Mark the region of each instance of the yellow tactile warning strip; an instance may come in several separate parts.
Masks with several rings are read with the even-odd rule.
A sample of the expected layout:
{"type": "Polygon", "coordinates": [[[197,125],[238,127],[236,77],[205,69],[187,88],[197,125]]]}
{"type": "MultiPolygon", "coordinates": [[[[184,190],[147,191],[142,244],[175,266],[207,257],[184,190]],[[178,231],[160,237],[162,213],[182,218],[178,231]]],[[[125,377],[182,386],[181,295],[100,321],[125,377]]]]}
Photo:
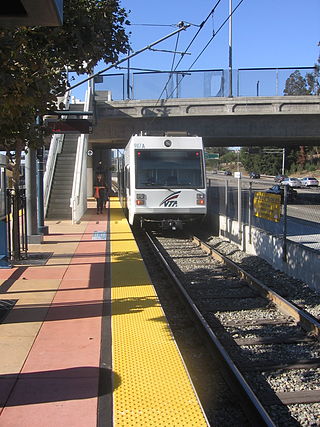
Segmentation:
{"type": "Polygon", "coordinates": [[[113,400],[114,412],[114,426],[204,426],[208,425],[177,347],[154,289],[146,270],[139,251],[127,222],[122,213],[118,199],[113,198],[111,202],[110,224],[111,256],[112,310],[112,349],[114,388],[113,400]]]}

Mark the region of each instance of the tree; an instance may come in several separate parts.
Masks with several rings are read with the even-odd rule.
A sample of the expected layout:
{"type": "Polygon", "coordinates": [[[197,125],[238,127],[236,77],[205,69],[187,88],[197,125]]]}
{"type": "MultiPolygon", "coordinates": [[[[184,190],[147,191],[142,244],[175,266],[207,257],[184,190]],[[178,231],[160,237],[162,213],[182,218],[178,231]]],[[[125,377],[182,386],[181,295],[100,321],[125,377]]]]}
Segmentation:
{"type": "Polygon", "coordinates": [[[118,0],[64,0],[64,24],[60,27],[22,27],[14,30],[0,29],[0,42],[2,49],[0,53],[0,109],[1,143],[11,148],[15,146],[18,135],[23,139],[30,135],[29,143],[33,143],[35,137],[38,146],[39,132],[34,129],[34,119],[36,115],[45,113],[49,109],[54,106],[57,94],[66,88],[67,80],[67,68],[79,74],[90,73],[99,60],[107,62],[113,62],[117,60],[119,53],[125,53],[128,48],[128,40],[123,27],[126,22],[126,12],[119,7],[118,0]]]}
{"type": "Polygon", "coordinates": [[[320,68],[319,63],[320,57],[318,60],[318,64],[315,64],[315,69],[313,73],[307,73],[306,76],[306,82],[310,92],[310,94],[315,95],[320,95],[320,85],[319,81],[320,73],[320,68]]]}
{"type": "Polygon", "coordinates": [[[311,93],[310,86],[308,89],[307,84],[307,80],[301,74],[299,70],[295,70],[289,77],[286,81],[284,92],[284,95],[310,95],[311,93]]]}
{"type": "Polygon", "coordinates": [[[13,184],[18,190],[21,152],[25,147],[39,147],[43,145],[43,139],[46,133],[42,126],[36,124],[36,117],[40,116],[51,110],[56,108],[57,95],[67,89],[67,70],[69,69],[79,74],[90,73],[99,60],[103,60],[108,63],[116,61],[120,53],[125,53],[128,49],[128,39],[123,26],[128,23],[126,11],[119,6],[119,0],[64,0],[64,24],[60,27],[22,27],[14,29],[0,28],[0,129],[0,144],[3,149],[15,151],[16,156],[13,172],[13,184]]]}
{"type": "Polygon", "coordinates": [[[302,76],[299,70],[295,70],[289,77],[286,81],[284,92],[284,95],[294,95],[292,96],[301,95],[320,95],[320,85],[319,81],[320,73],[320,57],[314,67],[314,71],[311,73],[306,73],[305,77],[302,76]]]}
{"type": "Polygon", "coordinates": [[[253,171],[264,174],[269,175],[274,175],[278,174],[281,170],[282,162],[282,156],[278,154],[271,155],[263,151],[267,149],[277,148],[279,147],[258,147],[249,147],[251,148],[242,147],[240,151],[240,159],[242,164],[248,173],[253,171]]]}
{"type": "MultiPolygon", "coordinates": [[[[289,77],[286,82],[284,91],[284,95],[320,95],[319,76],[319,58],[318,60],[318,64],[315,65],[314,73],[307,73],[305,79],[298,70],[294,71],[289,77]]],[[[296,153],[297,161],[301,169],[305,168],[307,157],[306,151],[307,151],[305,146],[299,146],[299,152],[296,153]]]]}

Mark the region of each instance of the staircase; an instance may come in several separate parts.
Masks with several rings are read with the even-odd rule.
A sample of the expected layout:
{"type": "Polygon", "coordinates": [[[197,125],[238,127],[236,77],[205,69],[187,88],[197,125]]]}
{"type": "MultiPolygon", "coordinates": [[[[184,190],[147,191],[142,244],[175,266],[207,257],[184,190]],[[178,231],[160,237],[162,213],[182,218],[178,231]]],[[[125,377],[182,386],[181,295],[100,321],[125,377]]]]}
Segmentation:
{"type": "Polygon", "coordinates": [[[48,219],[72,219],[72,214],[70,206],[70,199],[72,191],[73,179],[78,138],[79,134],[65,135],[62,153],[57,156],[55,171],[51,190],[47,215],[48,219]]]}
{"type": "MultiPolygon", "coordinates": [[[[72,190],[77,146],[79,134],[66,134],[64,138],[63,148],[61,152],[57,157],[55,169],[49,202],[46,218],[49,219],[72,219],[72,213],[70,205],[70,199],[72,194],[72,190]]],[[[83,104],[69,104],[69,110],[74,111],[83,111],[83,104]]]]}

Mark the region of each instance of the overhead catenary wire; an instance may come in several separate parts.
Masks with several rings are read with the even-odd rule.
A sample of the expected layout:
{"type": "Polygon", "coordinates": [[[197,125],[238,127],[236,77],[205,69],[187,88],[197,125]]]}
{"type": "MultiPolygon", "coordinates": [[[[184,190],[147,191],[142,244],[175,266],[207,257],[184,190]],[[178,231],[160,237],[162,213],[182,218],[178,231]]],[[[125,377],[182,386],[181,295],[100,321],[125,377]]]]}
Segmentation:
{"type": "Polygon", "coordinates": [[[236,6],[225,20],[220,26],[217,30],[218,31],[213,32],[213,34],[209,41],[208,42],[199,54],[195,60],[191,65],[189,69],[190,70],[198,60],[200,57],[204,52],[215,37],[229,20],[237,9],[241,4],[244,0],[240,0],[240,1],[237,6],[236,6]]]}
{"type": "MultiPolygon", "coordinates": [[[[245,0],[241,0],[238,4],[232,11],[229,15],[223,22],[217,30],[218,31],[213,32],[213,34],[205,46],[190,66],[186,71],[190,71],[195,64],[199,59],[205,51],[216,36],[228,21],[242,3],[245,0]]],[[[186,74],[182,75],[180,80],[177,84],[176,86],[169,95],[168,98],[170,98],[177,89],[180,84],[185,76],[185,75],[186,74]]]]}
{"type": "MultiPolygon", "coordinates": [[[[178,25],[176,24],[160,24],[142,23],[129,23],[128,26],[141,26],[158,27],[175,27],[178,25]]],[[[184,21],[184,23],[190,25],[190,26],[194,26],[199,27],[200,25],[184,21]]]]}
{"type": "MultiPolygon", "coordinates": [[[[192,39],[189,43],[183,54],[181,55],[180,59],[177,63],[174,70],[171,70],[171,73],[162,91],[157,100],[156,105],[157,105],[160,100],[161,99],[164,92],[166,91],[172,77],[172,73],[176,71],[179,65],[183,59],[185,54],[186,54],[193,43],[206,23],[215,11],[218,6],[222,0],[218,0],[205,19],[201,23],[198,27],[199,27],[196,33],[192,39]]],[[[181,78],[180,83],[182,80],[181,78]]],[[[177,88],[173,89],[176,90],[176,89],[177,88]]]]}
{"type": "MultiPolygon", "coordinates": [[[[162,71],[163,70],[152,69],[142,68],[134,67],[130,67],[130,70],[137,71],[149,72],[156,73],[161,73],[162,71]]],[[[129,68],[125,67],[117,66],[114,68],[121,70],[126,70],[129,68]]]]}
{"type": "MultiPolygon", "coordinates": [[[[195,40],[198,36],[200,32],[210,17],[211,16],[213,15],[216,9],[222,0],[218,0],[214,7],[212,8],[210,12],[205,19],[199,26],[199,28],[194,36],[185,50],[185,52],[187,52],[195,40]]],[[[177,64],[175,70],[176,70],[183,58],[182,56],[181,58],[177,64]]]]}
{"type": "Polygon", "coordinates": [[[177,49],[179,41],[180,33],[178,33],[177,36],[176,42],[174,50],[174,54],[171,67],[171,70],[173,70],[175,60],[177,52],[177,49]]]}
{"type": "Polygon", "coordinates": [[[180,33],[178,33],[177,36],[176,42],[174,50],[175,51],[172,61],[171,67],[169,81],[170,79],[171,78],[174,65],[175,61],[177,48],[178,46],[180,33]]]}
{"type": "Polygon", "coordinates": [[[191,55],[191,53],[189,52],[171,51],[173,50],[159,49],[149,48],[150,51],[157,52],[171,53],[183,55],[191,55]]]}
{"type": "Polygon", "coordinates": [[[174,27],[177,25],[175,24],[153,24],[143,23],[139,24],[141,23],[133,24],[131,23],[127,25],[132,26],[141,26],[158,27],[174,27]]]}
{"type": "Polygon", "coordinates": [[[191,26],[189,24],[185,24],[181,21],[178,25],[179,28],[173,32],[152,43],[137,51],[116,62],[105,68],[89,76],[89,77],[74,85],[69,87],[65,90],[56,96],[60,96],[68,92],[84,83],[105,72],[112,68],[116,67],[125,61],[129,60],[130,59],[161,42],[169,38],[183,30],[184,30],[191,26]]]}

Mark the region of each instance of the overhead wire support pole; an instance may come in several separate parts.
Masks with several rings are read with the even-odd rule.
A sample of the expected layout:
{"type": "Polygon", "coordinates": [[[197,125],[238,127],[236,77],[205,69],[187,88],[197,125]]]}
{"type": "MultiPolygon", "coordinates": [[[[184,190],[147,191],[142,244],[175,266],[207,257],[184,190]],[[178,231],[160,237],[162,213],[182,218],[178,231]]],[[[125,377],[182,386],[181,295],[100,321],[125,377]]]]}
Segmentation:
{"type": "Polygon", "coordinates": [[[232,8],[232,0],[229,0],[229,97],[231,97],[233,96],[232,83],[233,85],[232,78],[232,13],[233,15],[232,8]]]}
{"type": "MultiPolygon", "coordinates": [[[[186,49],[185,52],[187,52],[189,48],[190,48],[194,41],[197,37],[199,33],[202,29],[210,17],[215,11],[217,7],[222,0],[217,0],[216,4],[215,5],[205,19],[200,25],[196,25],[199,27],[196,33],[193,37],[186,49]]],[[[163,89],[157,101],[157,104],[161,98],[163,94],[166,90],[172,75],[172,72],[175,72],[180,64],[184,57],[184,55],[181,55],[181,57],[177,63],[173,71],[173,66],[171,72],[171,73],[168,80],[163,89]]],[[[176,87],[171,94],[170,96],[173,94],[176,89],[176,87]]],[[[189,69],[190,70],[193,65],[193,63],[189,69]]],[[[181,79],[179,84],[181,83],[182,79],[181,79]]]]}
{"type": "MultiPolygon", "coordinates": [[[[213,35],[197,57],[193,62],[187,71],[191,70],[191,69],[213,40],[224,26],[229,20],[231,15],[232,16],[242,3],[245,0],[240,0],[238,4],[220,26],[217,31],[215,31],[213,35]]],[[[205,20],[201,25],[196,35],[197,35],[200,30],[205,22],[205,20]]],[[[186,50],[188,49],[195,38],[195,36],[192,41],[190,43],[186,50]]],[[[182,58],[181,58],[175,68],[176,69],[180,63],[182,58]]],[[[221,0],[219,0],[216,5],[215,7],[218,5],[221,0]]],[[[177,89],[175,88],[172,93],[177,89]]]]}
{"type": "Polygon", "coordinates": [[[186,29],[192,25],[188,24],[181,23],[181,25],[178,29],[171,33],[156,41],[137,51],[116,62],[94,74],[90,75],[89,77],[74,85],[70,87],[63,92],[57,95],[60,96],[69,91],[70,91],[75,88],[92,79],[97,76],[109,70],[130,59],[147,50],[165,40],[186,29]]]}

